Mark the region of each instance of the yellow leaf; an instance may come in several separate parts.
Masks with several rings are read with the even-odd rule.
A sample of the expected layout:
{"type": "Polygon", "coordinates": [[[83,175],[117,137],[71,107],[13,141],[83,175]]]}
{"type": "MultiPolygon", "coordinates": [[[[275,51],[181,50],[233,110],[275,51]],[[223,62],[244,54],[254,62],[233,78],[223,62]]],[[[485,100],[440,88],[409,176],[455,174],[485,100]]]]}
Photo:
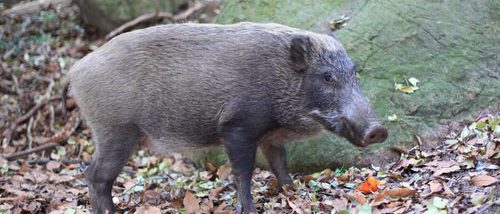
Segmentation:
{"type": "Polygon", "coordinates": [[[413,93],[419,88],[414,86],[409,86],[403,85],[405,86],[402,86],[398,89],[402,92],[407,93],[413,93]]]}
{"type": "Polygon", "coordinates": [[[413,93],[417,90],[419,89],[416,85],[419,81],[415,78],[410,78],[409,82],[410,82],[411,85],[405,85],[397,83],[394,84],[395,89],[405,93],[413,93]]]}
{"type": "Polygon", "coordinates": [[[387,118],[388,121],[396,121],[398,118],[399,117],[395,114],[391,114],[393,115],[389,115],[387,118]]]}

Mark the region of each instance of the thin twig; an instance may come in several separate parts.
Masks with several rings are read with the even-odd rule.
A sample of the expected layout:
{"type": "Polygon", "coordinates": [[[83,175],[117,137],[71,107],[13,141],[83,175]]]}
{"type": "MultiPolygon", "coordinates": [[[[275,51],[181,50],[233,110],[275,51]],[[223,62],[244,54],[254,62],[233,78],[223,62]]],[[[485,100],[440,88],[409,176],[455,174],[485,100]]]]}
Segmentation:
{"type": "Polygon", "coordinates": [[[12,94],[18,94],[16,95],[21,96],[22,94],[22,92],[20,88],[19,83],[17,76],[15,76],[9,68],[7,64],[5,63],[1,63],[1,68],[3,72],[8,73],[11,77],[12,80],[14,84],[14,88],[15,90],[13,91],[9,88],[4,88],[6,89],[10,92],[14,93],[12,94]]]}
{"type": "Polygon", "coordinates": [[[33,140],[32,131],[33,121],[34,121],[33,117],[30,117],[30,119],[28,123],[27,130],[28,146],[29,150],[30,149],[32,148],[33,140]]]}
{"type": "Polygon", "coordinates": [[[166,12],[159,12],[157,13],[144,14],[134,19],[123,24],[111,32],[106,35],[106,39],[108,40],[125,31],[128,29],[141,23],[157,20],[163,18],[172,18],[173,14],[166,12]]]}
{"type": "Polygon", "coordinates": [[[0,202],[13,201],[19,200],[19,197],[8,197],[4,198],[0,198],[0,202]]]}
{"type": "Polygon", "coordinates": [[[5,94],[14,95],[17,93],[11,89],[12,88],[8,86],[8,84],[10,81],[5,80],[5,83],[4,81],[0,82],[0,92],[5,94]]]}
{"type": "Polygon", "coordinates": [[[49,127],[51,132],[54,132],[55,128],[55,110],[53,105],[49,105],[50,115],[49,127]]]}
{"type": "Polygon", "coordinates": [[[194,13],[203,8],[204,5],[202,3],[196,2],[193,6],[178,14],[172,17],[172,21],[175,22],[185,19],[186,19],[194,13]]]}
{"type": "MultiPolygon", "coordinates": [[[[90,161],[85,161],[81,159],[74,159],[72,160],[58,160],[63,164],[67,165],[74,164],[80,164],[89,165],[90,163],[90,161]]],[[[51,161],[49,158],[40,158],[42,159],[38,159],[27,161],[31,164],[44,165],[51,161]]]]}
{"type": "Polygon", "coordinates": [[[6,160],[11,161],[23,156],[40,151],[44,151],[44,150],[52,148],[62,144],[61,143],[65,142],[66,139],[69,138],[79,125],[81,121],[80,120],[77,113],[74,113],[67,124],[64,127],[62,131],[54,135],[48,139],[41,143],[41,145],[32,149],[30,149],[3,156],[6,160]]]}
{"type": "Polygon", "coordinates": [[[171,20],[173,22],[178,22],[178,21],[186,19],[194,13],[203,8],[204,5],[202,3],[196,2],[193,6],[178,14],[174,15],[172,13],[166,12],[158,12],[146,14],[139,16],[136,18],[123,24],[111,32],[106,35],[106,39],[108,40],[139,24],[146,22],[155,21],[163,18],[167,18],[171,20]]]}
{"type": "Polygon", "coordinates": [[[43,8],[47,8],[49,6],[62,5],[62,6],[71,4],[72,0],[45,0],[43,1],[29,1],[25,3],[21,3],[16,5],[9,9],[2,11],[1,14],[3,16],[19,16],[33,14],[39,13],[43,8]]]}
{"type": "Polygon", "coordinates": [[[9,161],[12,161],[24,156],[37,152],[56,147],[56,146],[61,145],[58,143],[49,143],[39,146],[35,147],[35,148],[22,151],[7,155],[4,158],[9,161]]]}
{"type": "Polygon", "coordinates": [[[13,74],[11,74],[11,76],[15,86],[15,91],[18,96],[22,96],[23,93],[21,89],[20,90],[19,82],[17,76],[16,76],[13,74]]]}
{"type": "Polygon", "coordinates": [[[4,142],[10,142],[11,139],[14,132],[18,125],[25,122],[31,118],[35,113],[43,107],[50,102],[60,100],[62,96],[57,95],[41,101],[33,107],[24,115],[18,118],[14,121],[11,124],[2,134],[4,138],[4,142]]]}

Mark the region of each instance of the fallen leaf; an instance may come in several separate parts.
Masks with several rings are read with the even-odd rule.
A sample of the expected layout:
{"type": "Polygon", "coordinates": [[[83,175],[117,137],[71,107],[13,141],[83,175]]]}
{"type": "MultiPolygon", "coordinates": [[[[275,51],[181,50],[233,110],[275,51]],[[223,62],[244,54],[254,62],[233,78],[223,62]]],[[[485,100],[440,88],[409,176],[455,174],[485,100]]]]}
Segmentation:
{"type": "Polygon", "coordinates": [[[287,198],[288,205],[292,208],[292,210],[298,214],[304,214],[303,210],[289,199],[287,198]]]}
{"type": "Polygon", "coordinates": [[[397,197],[407,197],[415,194],[417,191],[412,189],[406,188],[398,188],[394,189],[384,190],[383,192],[386,196],[397,197]]]}
{"type": "Polygon", "coordinates": [[[350,200],[352,201],[356,201],[361,204],[364,204],[366,200],[365,196],[362,194],[357,190],[353,191],[355,192],[346,193],[344,196],[350,200]]]}
{"type": "Polygon", "coordinates": [[[405,85],[399,84],[396,83],[395,85],[395,89],[408,94],[414,93],[415,91],[419,89],[418,87],[414,86],[405,85]]]}
{"type": "Polygon", "coordinates": [[[59,168],[61,165],[61,163],[57,161],[49,161],[46,165],[47,170],[51,170],[59,168]]]}
{"type": "Polygon", "coordinates": [[[447,203],[448,205],[448,201],[447,199],[443,199],[439,197],[434,197],[432,201],[432,203],[427,204],[427,211],[424,212],[424,214],[446,214],[446,210],[445,210],[447,203]]]}
{"type": "Polygon", "coordinates": [[[224,189],[228,186],[227,185],[223,185],[223,186],[215,188],[215,189],[210,190],[209,194],[209,198],[212,200],[216,200],[218,199],[221,192],[225,190],[224,189]]]}
{"type": "Polygon", "coordinates": [[[487,196],[480,192],[478,192],[476,193],[471,194],[470,199],[471,197],[471,203],[475,205],[476,206],[481,206],[483,203],[484,205],[485,199],[487,196]]]}
{"type": "Polygon", "coordinates": [[[372,206],[377,206],[384,203],[388,202],[389,201],[385,199],[385,195],[383,191],[381,192],[380,192],[376,195],[375,196],[371,203],[369,204],[372,206]]]}
{"type": "Polygon", "coordinates": [[[146,190],[148,191],[144,192],[142,201],[147,204],[152,205],[159,205],[161,201],[161,194],[154,190],[146,190]]]}
{"type": "Polygon", "coordinates": [[[432,204],[437,208],[439,209],[443,209],[447,207],[446,206],[448,202],[448,201],[449,200],[438,197],[434,197],[433,200],[432,204]]]}
{"type": "Polygon", "coordinates": [[[436,181],[432,181],[428,183],[431,191],[431,195],[432,193],[441,192],[443,189],[443,187],[440,182],[436,181]]]}
{"type": "Polygon", "coordinates": [[[479,175],[471,178],[471,183],[476,186],[488,186],[497,182],[497,179],[491,176],[487,175],[479,175]]]}
{"type": "Polygon", "coordinates": [[[162,213],[159,207],[151,206],[147,204],[144,205],[138,208],[134,214],[160,214],[162,213]]]}
{"type": "Polygon", "coordinates": [[[455,166],[448,167],[435,170],[435,174],[434,172],[433,176],[437,176],[448,173],[453,172],[460,170],[460,167],[455,165],[455,166]]]}
{"type": "Polygon", "coordinates": [[[444,193],[449,196],[455,197],[456,196],[451,190],[446,183],[442,183],[443,189],[444,189],[444,193]]]}
{"type": "Polygon", "coordinates": [[[356,208],[358,212],[356,213],[361,214],[370,214],[372,213],[372,209],[370,205],[366,204],[358,204],[356,207],[356,208]]]}
{"type": "Polygon", "coordinates": [[[398,118],[399,117],[395,114],[391,114],[393,115],[389,115],[387,118],[388,121],[396,121],[398,118]]]}
{"type": "Polygon", "coordinates": [[[370,188],[370,184],[366,182],[364,182],[359,186],[359,190],[360,190],[364,193],[369,193],[367,194],[371,193],[370,188]]]}
{"type": "Polygon", "coordinates": [[[410,77],[408,80],[408,82],[412,85],[416,87],[417,85],[420,81],[417,79],[413,77],[410,77]]]}
{"type": "Polygon", "coordinates": [[[347,199],[343,198],[341,198],[333,200],[333,204],[332,205],[335,209],[335,210],[339,211],[347,209],[348,202],[347,199]]]}
{"type": "Polygon", "coordinates": [[[189,191],[186,191],[183,201],[183,204],[185,208],[186,208],[188,213],[200,213],[200,206],[196,197],[196,196],[189,191]]]}
{"type": "Polygon", "coordinates": [[[484,159],[488,159],[489,158],[495,154],[495,151],[496,143],[492,142],[488,142],[487,147],[486,145],[486,150],[483,156],[484,159]]]}
{"type": "Polygon", "coordinates": [[[399,201],[394,201],[396,202],[392,202],[387,205],[387,208],[394,208],[399,206],[403,204],[403,202],[399,201]]]}
{"type": "Polygon", "coordinates": [[[354,192],[354,193],[357,200],[360,204],[365,204],[366,200],[365,196],[359,192],[357,191],[354,192]]]}
{"type": "Polygon", "coordinates": [[[204,213],[211,213],[211,209],[212,211],[214,207],[212,200],[208,199],[204,199],[201,206],[201,211],[199,212],[204,213]]]}
{"type": "Polygon", "coordinates": [[[369,177],[366,181],[361,184],[359,188],[363,193],[370,193],[374,192],[378,190],[379,181],[375,178],[373,177],[369,177]]]}
{"type": "Polygon", "coordinates": [[[434,160],[434,161],[426,163],[423,165],[430,166],[434,166],[442,168],[448,168],[454,166],[458,164],[456,161],[440,161],[434,160]]]}
{"type": "Polygon", "coordinates": [[[219,167],[216,173],[220,180],[224,180],[229,178],[231,174],[231,168],[229,164],[227,163],[226,163],[219,167]]]}
{"type": "Polygon", "coordinates": [[[68,170],[76,168],[80,166],[80,164],[71,164],[67,166],[64,168],[64,170],[68,170]]]}

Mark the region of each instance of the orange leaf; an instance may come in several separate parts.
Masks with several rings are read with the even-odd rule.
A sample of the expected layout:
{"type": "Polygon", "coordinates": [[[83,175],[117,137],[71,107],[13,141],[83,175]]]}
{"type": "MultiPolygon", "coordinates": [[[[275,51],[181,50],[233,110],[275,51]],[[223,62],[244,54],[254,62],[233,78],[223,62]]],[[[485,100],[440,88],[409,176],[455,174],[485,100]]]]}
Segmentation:
{"type": "Polygon", "coordinates": [[[369,177],[366,181],[361,184],[359,188],[363,193],[369,193],[376,192],[378,190],[378,186],[379,182],[376,178],[372,177],[369,177]]]}
{"type": "Polygon", "coordinates": [[[78,164],[71,164],[67,166],[63,169],[68,170],[73,169],[78,167],[80,165],[78,164]]]}
{"type": "Polygon", "coordinates": [[[370,186],[367,182],[363,182],[365,183],[362,183],[359,189],[364,193],[371,193],[370,186]]]}
{"type": "Polygon", "coordinates": [[[373,186],[374,185],[378,185],[379,183],[379,182],[376,178],[372,177],[369,177],[367,180],[368,183],[373,186]]]}
{"type": "Polygon", "coordinates": [[[412,189],[406,188],[398,188],[394,189],[386,190],[383,191],[386,196],[399,197],[406,197],[414,194],[418,191],[412,189]]]}
{"type": "Polygon", "coordinates": [[[497,179],[491,176],[487,175],[477,175],[479,176],[475,176],[472,178],[471,179],[472,184],[476,186],[488,186],[497,182],[497,179]]]}

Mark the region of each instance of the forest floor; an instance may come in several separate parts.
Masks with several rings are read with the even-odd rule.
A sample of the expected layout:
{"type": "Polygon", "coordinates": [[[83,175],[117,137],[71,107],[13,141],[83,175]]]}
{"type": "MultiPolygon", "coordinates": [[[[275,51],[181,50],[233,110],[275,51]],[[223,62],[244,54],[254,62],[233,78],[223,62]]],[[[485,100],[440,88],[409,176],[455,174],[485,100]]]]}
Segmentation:
{"type": "MultiPolygon", "coordinates": [[[[91,142],[90,131],[81,120],[75,102],[69,99],[66,111],[61,104],[62,79],[74,62],[104,43],[105,39],[83,26],[78,19],[78,11],[74,5],[50,8],[33,15],[0,18],[0,107],[0,131],[2,138],[0,149],[0,213],[90,213],[88,191],[82,174],[91,159],[94,148],[91,142]]],[[[381,166],[373,166],[366,168],[346,167],[325,170],[308,175],[293,174],[294,184],[278,192],[276,179],[269,171],[256,169],[253,179],[253,190],[254,201],[260,213],[500,213],[499,167],[500,161],[500,113],[485,111],[459,131],[451,131],[431,149],[424,149],[419,146],[402,151],[398,161],[381,166]]],[[[120,213],[236,213],[235,187],[228,165],[217,167],[207,162],[207,169],[197,169],[180,154],[161,156],[151,155],[147,150],[141,149],[134,154],[113,187],[113,199],[120,213]]]]}

